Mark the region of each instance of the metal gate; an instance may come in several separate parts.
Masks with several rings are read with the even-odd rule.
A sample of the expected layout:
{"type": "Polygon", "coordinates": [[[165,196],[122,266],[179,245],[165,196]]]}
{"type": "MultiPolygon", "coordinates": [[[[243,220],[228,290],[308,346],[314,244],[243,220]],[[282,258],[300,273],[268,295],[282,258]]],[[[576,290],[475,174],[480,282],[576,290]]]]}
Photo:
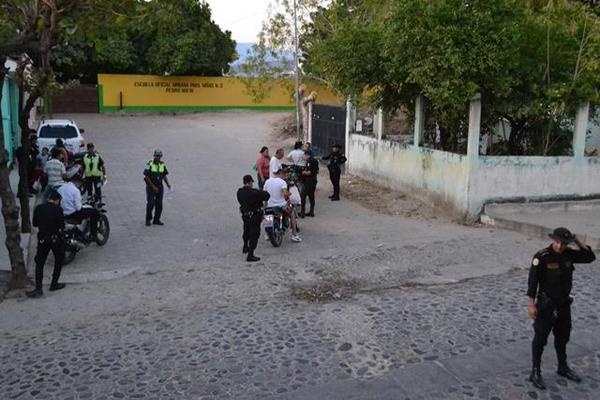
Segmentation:
{"type": "Polygon", "coordinates": [[[51,113],[64,113],[68,114],[73,113],[99,113],[99,97],[97,87],[96,85],[80,85],[64,92],[51,98],[51,113]]]}
{"type": "Polygon", "coordinates": [[[345,132],[346,112],[345,108],[335,106],[312,104],[312,111],[311,120],[312,126],[312,143],[315,153],[320,156],[328,154],[332,145],[338,143],[344,150],[346,145],[345,140],[345,132]]]}

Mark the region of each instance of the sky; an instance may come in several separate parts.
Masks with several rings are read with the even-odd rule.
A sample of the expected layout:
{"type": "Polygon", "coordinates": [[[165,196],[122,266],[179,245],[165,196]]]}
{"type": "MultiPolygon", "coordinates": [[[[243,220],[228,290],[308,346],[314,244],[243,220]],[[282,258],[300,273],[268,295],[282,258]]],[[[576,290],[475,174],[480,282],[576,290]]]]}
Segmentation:
{"type": "Polygon", "coordinates": [[[272,0],[204,0],[211,6],[213,20],[220,26],[222,30],[228,30],[232,32],[232,38],[238,42],[255,42],[263,21],[266,17],[268,7],[272,0]]]}

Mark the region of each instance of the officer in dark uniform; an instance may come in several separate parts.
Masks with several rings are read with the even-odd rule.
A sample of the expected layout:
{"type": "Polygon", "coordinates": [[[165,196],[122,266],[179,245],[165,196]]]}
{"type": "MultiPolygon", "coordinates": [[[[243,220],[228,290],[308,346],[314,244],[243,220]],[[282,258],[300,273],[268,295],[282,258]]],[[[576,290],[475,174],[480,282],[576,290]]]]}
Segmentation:
{"type": "Polygon", "coordinates": [[[147,163],[144,172],[144,180],[146,184],[147,203],[146,212],[146,225],[149,226],[152,224],[157,225],[165,225],[161,220],[163,205],[164,188],[163,181],[170,189],[171,187],[167,175],[169,174],[165,164],[162,160],[163,152],[159,149],[154,150],[154,158],[147,163]],[[154,209],[154,218],[152,215],[154,209]]]}
{"type": "Polygon", "coordinates": [[[237,190],[237,198],[240,205],[240,211],[242,215],[243,223],[243,253],[247,255],[247,262],[253,262],[261,260],[254,255],[260,235],[260,230],[263,214],[262,209],[264,202],[268,200],[270,196],[268,192],[253,188],[254,181],[251,175],[245,175],[243,178],[243,187],[237,190]]]}
{"type": "Polygon", "coordinates": [[[312,152],[309,150],[305,150],[304,155],[305,165],[302,169],[300,177],[302,182],[301,201],[301,207],[300,218],[304,218],[305,216],[314,217],[315,197],[315,192],[317,184],[317,178],[319,170],[319,164],[317,160],[312,157],[312,152]],[[308,197],[310,204],[310,209],[308,213],[305,213],[306,203],[306,198],[308,197]]]}
{"type": "Polygon", "coordinates": [[[64,288],[66,284],[57,282],[59,281],[65,249],[64,241],[62,235],[64,228],[64,220],[63,211],[60,206],[61,196],[57,191],[52,190],[49,194],[47,203],[41,204],[35,208],[33,218],[33,226],[38,227],[38,239],[37,252],[35,258],[36,265],[35,278],[36,289],[26,293],[28,297],[37,298],[43,295],[42,285],[43,279],[43,269],[49,253],[52,250],[54,257],[54,266],[53,275],[50,287],[50,291],[56,291],[64,288]]]}
{"type": "Polygon", "coordinates": [[[553,330],[555,348],[558,360],[557,374],[578,383],[581,379],[567,364],[566,346],[570,338],[571,324],[571,308],[572,298],[569,296],[572,288],[572,279],[574,268],[573,263],[590,263],[595,260],[595,256],[590,247],[584,245],[568,229],[560,227],[554,230],[550,236],[553,240],[550,246],[537,252],[533,258],[528,280],[528,314],[534,321],[534,328],[535,334],[532,344],[532,357],[533,365],[530,380],[536,388],[545,389],[545,385],[541,375],[541,359],[550,331],[553,330]],[[571,243],[575,243],[577,250],[567,247],[571,243]]]}
{"type": "Polygon", "coordinates": [[[341,169],[341,165],[347,161],[346,157],[341,153],[341,147],[339,144],[335,144],[332,146],[332,150],[330,154],[321,159],[329,161],[328,166],[330,177],[333,187],[333,194],[329,198],[333,201],[339,201],[340,187],[341,169]]]}

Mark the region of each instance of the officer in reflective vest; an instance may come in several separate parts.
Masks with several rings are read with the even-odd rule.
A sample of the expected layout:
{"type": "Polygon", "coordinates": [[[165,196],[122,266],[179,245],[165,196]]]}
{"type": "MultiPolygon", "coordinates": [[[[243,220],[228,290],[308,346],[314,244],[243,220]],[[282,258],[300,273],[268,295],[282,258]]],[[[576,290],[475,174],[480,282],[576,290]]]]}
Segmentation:
{"type": "Polygon", "coordinates": [[[157,225],[165,225],[161,220],[163,205],[163,199],[164,191],[163,180],[170,189],[171,187],[167,177],[168,173],[165,163],[161,161],[163,154],[159,148],[154,151],[154,158],[146,164],[144,171],[144,180],[146,184],[147,203],[146,212],[146,225],[149,226],[152,224],[157,225]]]}
{"type": "Polygon", "coordinates": [[[102,193],[103,178],[106,177],[106,170],[104,161],[99,153],[96,151],[93,143],[88,143],[87,148],[88,151],[83,158],[85,187],[88,195],[88,199],[92,199],[97,203],[101,203],[102,193]]]}

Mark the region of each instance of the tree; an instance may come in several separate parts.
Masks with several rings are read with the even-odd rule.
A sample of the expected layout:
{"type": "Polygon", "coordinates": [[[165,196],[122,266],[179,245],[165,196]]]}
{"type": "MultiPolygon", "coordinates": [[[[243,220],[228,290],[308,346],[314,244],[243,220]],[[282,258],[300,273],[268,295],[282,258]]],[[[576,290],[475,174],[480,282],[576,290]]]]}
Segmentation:
{"type": "Polygon", "coordinates": [[[587,6],[564,1],[484,0],[408,0],[391,4],[389,8],[373,7],[380,2],[367,0],[354,2],[337,0],[320,12],[333,27],[325,31],[316,23],[312,35],[306,35],[304,45],[311,70],[321,74],[337,88],[352,96],[369,92],[372,104],[391,110],[401,107],[411,110],[411,102],[417,93],[423,93],[428,101],[429,126],[437,125],[441,135],[441,147],[447,150],[464,151],[466,143],[468,103],[475,93],[481,93],[485,102],[484,125],[489,127],[501,118],[509,121],[512,130],[511,139],[505,150],[512,154],[556,154],[568,151],[567,122],[580,103],[597,99],[600,85],[600,41],[598,19],[587,6]]]}

